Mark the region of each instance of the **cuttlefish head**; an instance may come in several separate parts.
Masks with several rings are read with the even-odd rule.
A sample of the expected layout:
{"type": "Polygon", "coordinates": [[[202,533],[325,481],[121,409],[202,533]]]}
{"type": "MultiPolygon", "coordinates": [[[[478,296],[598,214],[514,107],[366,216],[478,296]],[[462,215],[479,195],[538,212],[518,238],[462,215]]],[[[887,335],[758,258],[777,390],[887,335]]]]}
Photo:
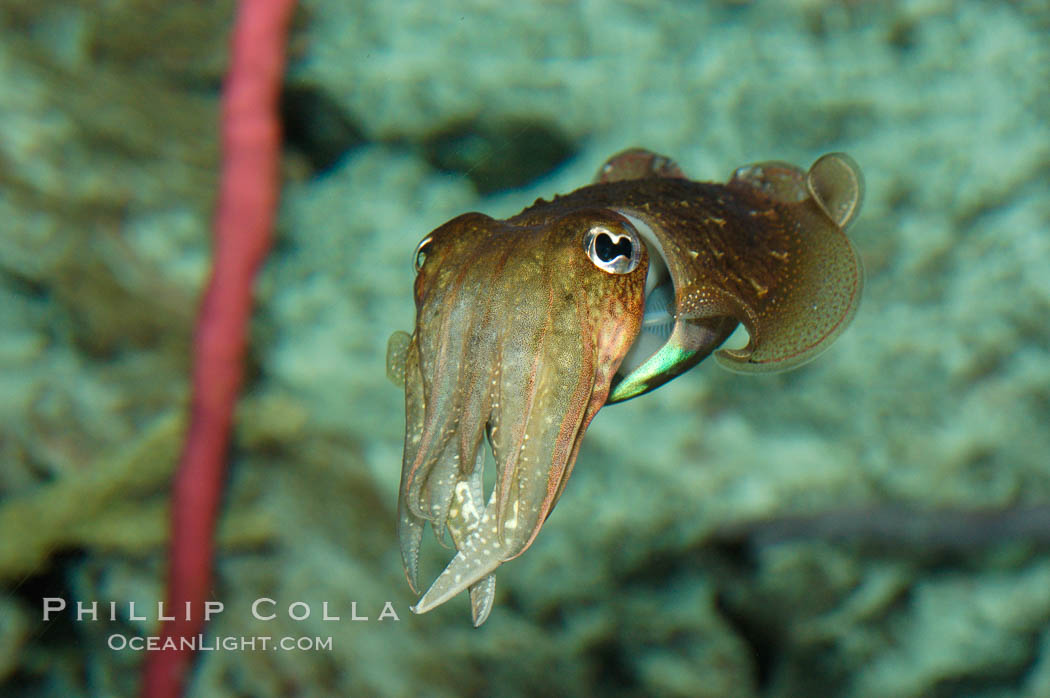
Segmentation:
{"type": "Polygon", "coordinates": [[[416,324],[413,334],[394,333],[388,348],[388,372],[406,391],[406,431],[399,499],[399,535],[406,574],[414,591],[419,589],[419,550],[425,524],[428,520],[442,543],[447,530],[457,553],[412,610],[424,613],[469,588],[475,625],[485,621],[493,601],[494,569],[528,549],[563,491],[588,424],[607,399],[613,377],[640,329],[649,259],[645,244],[628,218],[609,209],[577,209],[538,225],[516,225],[477,213],[465,214],[443,225],[422,240],[415,253],[416,324]],[[487,498],[482,493],[486,440],[496,463],[495,485],[487,498]]]}

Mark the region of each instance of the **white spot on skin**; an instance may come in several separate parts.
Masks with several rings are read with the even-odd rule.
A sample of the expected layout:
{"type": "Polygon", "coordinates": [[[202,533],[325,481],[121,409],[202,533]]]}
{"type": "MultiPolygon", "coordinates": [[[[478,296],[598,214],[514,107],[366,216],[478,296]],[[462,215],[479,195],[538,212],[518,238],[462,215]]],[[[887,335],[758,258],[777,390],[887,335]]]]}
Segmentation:
{"type": "MultiPolygon", "coordinates": [[[[474,527],[480,519],[480,515],[475,502],[471,496],[469,483],[462,481],[456,485],[455,492],[455,496],[462,508],[464,523],[468,530],[474,527]]],[[[454,517],[457,515],[453,512],[449,513],[454,517]]]]}
{"type": "Polygon", "coordinates": [[[505,521],[504,528],[508,530],[515,530],[518,524],[518,517],[519,503],[516,499],[512,505],[511,512],[512,510],[512,516],[505,521]]]}

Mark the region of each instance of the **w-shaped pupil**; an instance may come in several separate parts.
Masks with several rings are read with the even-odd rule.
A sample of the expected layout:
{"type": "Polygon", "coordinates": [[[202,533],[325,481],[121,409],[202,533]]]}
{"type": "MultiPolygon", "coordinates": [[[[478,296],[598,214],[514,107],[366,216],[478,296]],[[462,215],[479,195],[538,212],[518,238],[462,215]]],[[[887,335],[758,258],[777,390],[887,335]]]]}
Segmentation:
{"type": "Polygon", "coordinates": [[[609,262],[619,256],[623,256],[630,260],[632,252],[632,244],[629,238],[621,238],[618,242],[614,242],[610,236],[605,233],[600,233],[595,240],[595,251],[599,259],[605,262],[609,262]]]}

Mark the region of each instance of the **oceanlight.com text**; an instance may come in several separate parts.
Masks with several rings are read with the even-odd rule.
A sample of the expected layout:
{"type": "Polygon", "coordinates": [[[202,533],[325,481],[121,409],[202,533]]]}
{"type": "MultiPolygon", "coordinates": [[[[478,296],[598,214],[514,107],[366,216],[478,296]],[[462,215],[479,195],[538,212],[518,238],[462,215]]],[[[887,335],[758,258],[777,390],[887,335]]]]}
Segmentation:
{"type": "Polygon", "coordinates": [[[276,638],[271,636],[236,636],[212,637],[200,634],[194,636],[177,638],[173,637],[127,635],[116,633],[108,637],[107,644],[110,649],[116,651],[150,651],[171,650],[212,651],[331,651],[333,647],[332,636],[285,636],[276,638]]]}

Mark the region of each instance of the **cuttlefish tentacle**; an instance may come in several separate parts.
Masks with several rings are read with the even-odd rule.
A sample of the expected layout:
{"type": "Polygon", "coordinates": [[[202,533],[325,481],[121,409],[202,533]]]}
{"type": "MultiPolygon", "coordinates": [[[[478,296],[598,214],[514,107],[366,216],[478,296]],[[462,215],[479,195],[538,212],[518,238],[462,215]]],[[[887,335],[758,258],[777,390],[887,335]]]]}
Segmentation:
{"type": "MultiPolygon", "coordinates": [[[[466,480],[457,477],[453,490],[454,502],[436,511],[447,511],[446,524],[454,545],[459,549],[467,537],[478,527],[484,507],[482,489],[484,453],[464,438],[459,448],[473,448],[473,454],[468,461],[461,450],[459,462],[474,462],[473,468],[464,473],[466,480]]],[[[388,355],[393,365],[392,380],[405,384],[407,404],[406,454],[416,450],[424,429],[423,424],[424,402],[421,397],[422,383],[417,353],[413,352],[411,341],[406,333],[396,333],[391,338],[388,355]]],[[[408,499],[415,491],[403,486],[399,501],[399,535],[404,566],[410,586],[418,595],[418,561],[425,520],[417,511],[426,507],[417,506],[415,512],[408,507],[408,499]]],[[[474,622],[476,626],[484,622],[493,604],[495,584],[494,575],[470,587],[474,622]]],[[[470,427],[470,421],[464,421],[459,425],[470,427]]],[[[428,513],[439,516],[431,509],[428,513]]],[[[429,496],[440,496],[430,492],[429,496]]]]}
{"type": "MultiPolygon", "coordinates": [[[[487,368],[476,362],[466,362],[469,391],[463,407],[460,425],[459,457],[461,464],[472,463],[472,468],[461,470],[461,477],[455,486],[453,504],[447,512],[446,527],[457,551],[462,548],[467,538],[479,527],[484,509],[483,480],[485,453],[480,448],[484,435],[485,420],[490,415],[495,397],[494,386],[498,380],[499,360],[487,368]]],[[[473,624],[476,628],[486,620],[493,606],[495,594],[495,576],[490,574],[469,586],[473,624]]],[[[470,341],[476,346],[483,346],[493,331],[491,306],[483,312],[481,321],[472,325],[470,341]]],[[[498,266],[492,272],[497,275],[501,270],[498,266]]]]}
{"type": "Polygon", "coordinates": [[[392,353],[404,351],[406,391],[406,431],[403,472],[399,498],[399,535],[406,574],[413,589],[418,591],[418,557],[425,520],[433,521],[435,534],[442,543],[447,516],[457,484],[481,468],[481,459],[477,458],[482,435],[476,424],[485,418],[485,401],[490,394],[488,377],[480,372],[492,348],[479,341],[491,320],[491,313],[481,312],[481,323],[477,322],[473,306],[470,268],[446,271],[447,279],[420,298],[418,313],[428,326],[440,328],[436,333],[415,334],[402,351],[404,340],[391,338],[392,353]],[[471,351],[481,351],[481,362],[455,360],[471,351]],[[428,371],[425,376],[421,365],[427,365],[428,371]]]}
{"type": "MultiPolygon", "coordinates": [[[[468,479],[457,484],[455,490],[455,502],[448,515],[447,527],[457,550],[463,549],[467,538],[479,528],[485,507],[482,485],[483,475],[482,463],[485,454],[480,453],[478,457],[478,465],[468,479]]],[[[473,622],[476,627],[481,625],[487,618],[494,602],[495,586],[495,576],[490,574],[469,586],[473,622]]]]}
{"type": "MultiPolygon", "coordinates": [[[[433,308],[432,317],[427,320],[440,328],[436,334],[417,336],[415,341],[420,363],[433,368],[428,382],[426,373],[421,374],[424,412],[420,438],[411,452],[406,448],[406,466],[402,486],[409,509],[419,518],[440,522],[446,520],[456,484],[478,466],[476,457],[482,438],[482,430],[477,426],[487,413],[486,402],[490,394],[488,374],[482,367],[493,365],[494,341],[486,335],[492,320],[489,312],[477,313],[472,302],[479,282],[490,283],[484,273],[498,274],[498,268],[492,270],[463,268],[456,272],[435,302],[424,304],[424,308],[433,308]],[[479,361],[461,361],[456,358],[473,354],[479,361]]],[[[435,533],[443,542],[444,526],[435,526],[435,533]]]]}
{"type": "Polygon", "coordinates": [[[469,589],[474,625],[482,624],[493,606],[496,568],[528,549],[564,491],[588,424],[603,405],[636,397],[664,384],[713,353],[720,363],[740,372],[783,370],[812,359],[840,334],[856,311],[862,284],[861,263],[844,232],[858,215],[864,184],[855,162],[840,153],[822,157],[806,172],[785,163],[762,163],[738,169],[727,185],[689,181],[673,159],[635,148],[613,157],[599,171],[596,183],[550,201],[541,201],[503,222],[474,212],[452,220],[425,237],[416,250],[416,326],[413,334],[395,333],[388,346],[388,375],[406,388],[406,436],[398,510],[402,559],[410,585],[418,593],[420,545],[427,520],[441,541],[446,532],[457,552],[412,609],[422,614],[469,589]],[[495,458],[495,485],[486,499],[483,489],[484,439],[495,458]],[[739,324],[749,332],[748,345],[740,349],[718,349],[739,324]]]}

